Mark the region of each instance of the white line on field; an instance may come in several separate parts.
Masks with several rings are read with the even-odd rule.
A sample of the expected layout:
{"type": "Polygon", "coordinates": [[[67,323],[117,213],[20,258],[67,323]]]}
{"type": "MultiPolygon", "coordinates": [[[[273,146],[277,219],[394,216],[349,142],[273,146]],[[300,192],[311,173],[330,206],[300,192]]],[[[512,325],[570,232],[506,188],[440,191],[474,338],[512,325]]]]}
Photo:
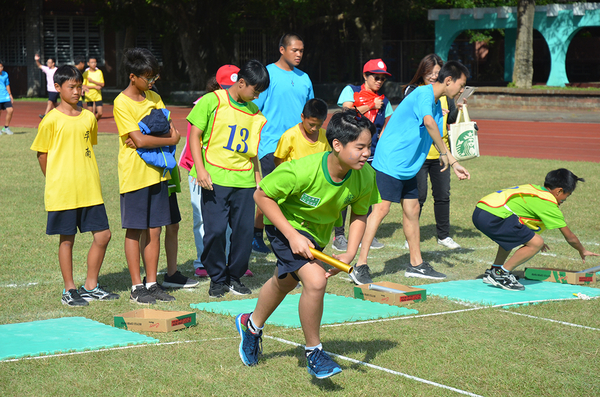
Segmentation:
{"type": "MultiPolygon", "coordinates": [[[[386,372],[395,375],[402,376],[409,379],[441,388],[453,391],[465,395],[476,397],[482,397],[482,396],[449,386],[400,372],[354,359],[349,357],[330,352],[326,353],[337,358],[374,369],[386,372]]],[[[264,337],[297,347],[304,347],[304,345],[276,337],[264,335],[264,337]]]]}
{"type": "Polygon", "coordinates": [[[592,330],[596,331],[600,331],[600,329],[582,325],[571,323],[561,321],[552,319],[539,317],[531,315],[515,312],[510,311],[506,310],[506,312],[516,315],[522,316],[530,318],[535,319],[557,323],[564,325],[575,327],[592,330]]]}

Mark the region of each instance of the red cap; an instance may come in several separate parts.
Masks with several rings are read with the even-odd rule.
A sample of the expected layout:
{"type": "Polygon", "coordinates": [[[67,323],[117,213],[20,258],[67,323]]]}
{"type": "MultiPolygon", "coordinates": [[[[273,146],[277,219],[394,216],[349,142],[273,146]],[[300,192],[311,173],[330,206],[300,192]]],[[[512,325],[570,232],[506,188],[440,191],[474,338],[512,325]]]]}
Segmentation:
{"type": "Polygon", "coordinates": [[[368,72],[376,74],[385,74],[391,76],[391,74],[387,72],[387,68],[386,64],[381,60],[383,59],[371,59],[364,65],[363,69],[363,73],[367,73],[368,72]]]}
{"type": "Polygon", "coordinates": [[[227,89],[231,87],[236,81],[237,83],[239,68],[234,65],[224,65],[219,68],[216,74],[216,79],[218,83],[222,89],[227,89]]]}

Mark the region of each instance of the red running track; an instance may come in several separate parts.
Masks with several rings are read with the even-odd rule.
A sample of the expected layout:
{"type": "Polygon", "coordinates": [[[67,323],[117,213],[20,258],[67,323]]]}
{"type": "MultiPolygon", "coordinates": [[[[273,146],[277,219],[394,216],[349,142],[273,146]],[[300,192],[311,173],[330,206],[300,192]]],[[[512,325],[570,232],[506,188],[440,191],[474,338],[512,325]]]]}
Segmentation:
{"type": "MultiPolygon", "coordinates": [[[[514,157],[523,158],[554,159],[568,161],[577,161],[600,162],[600,123],[543,122],[487,120],[477,120],[479,128],[479,139],[481,155],[514,157]]],[[[19,127],[37,128],[40,120],[38,115],[44,111],[47,102],[15,101],[13,119],[10,126],[17,132],[19,127]]],[[[187,131],[187,123],[185,119],[192,107],[169,106],[175,125],[184,137],[187,131]]],[[[99,132],[118,133],[112,113],[112,105],[103,106],[104,117],[99,121],[99,132]]],[[[5,121],[2,114],[0,121],[5,121]]]]}

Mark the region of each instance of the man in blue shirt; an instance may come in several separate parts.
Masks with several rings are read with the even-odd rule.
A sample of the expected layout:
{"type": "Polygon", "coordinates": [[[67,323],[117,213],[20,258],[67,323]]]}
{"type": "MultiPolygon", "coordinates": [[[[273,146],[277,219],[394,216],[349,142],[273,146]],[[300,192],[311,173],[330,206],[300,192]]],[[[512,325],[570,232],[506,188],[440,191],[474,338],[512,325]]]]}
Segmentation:
{"type": "Polygon", "coordinates": [[[404,276],[437,279],[445,279],[446,275],[435,271],[429,263],[423,261],[420,249],[419,212],[418,193],[416,175],[422,166],[433,142],[440,153],[440,163],[444,165],[443,171],[450,165],[459,179],[470,179],[470,173],[458,163],[442,141],[443,113],[439,100],[442,95],[452,99],[463,91],[469,72],[463,65],[455,61],[449,61],[440,70],[436,83],[418,87],[401,102],[391,117],[379,140],[372,165],[377,174],[377,184],[383,202],[373,205],[373,212],[368,218],[366,230],[361,245],[362,247],[355,271],[364,275],[360,278],[370,282],[368,267],[362,268],[367,262],[367,256],[371,242],[383,218],[388,214],[392,202],[401,203],[403,210],[403,226],[410,253],[410,263],[404,276]]]}
{"type": "Polygon", "coordinates": [[[13,132],[10,130],[9,125],[12,118],[13,112],[13,104],[12,106],[13,99],[12,94],[10,88],[10,84],[9,80],[8,75],[4,70],[4,66],[2,61],[0,61],[0,115],[2,110],[6,110],[5,123],[4,127],[0,131],[0,135],[3,133],[9,135],[13,135],[13,132]]]}
{"type": "MultiPolygon", "coordinates": [[[[277,62],[270,64],[266,67],[270,78],[269,88],[260,95],[254,102],[267,119],[267,123],[262,130],[258,152],[263,178],[274,170],[274,155],[279,139],[285,131],[301,122],[300,116],[307,101],[314,98],[312,83],[308,75],[297,68],[302,59],[304,51],[303,39],[299,35],[292,33],[287,33],[282,36],[279,43],[280,58],[277,62]]],[[[254,237],[252,247],[254,252],[265,253],[270,252],[263,239],[263,214],[257,209],[255,221],[254,237]]]]}

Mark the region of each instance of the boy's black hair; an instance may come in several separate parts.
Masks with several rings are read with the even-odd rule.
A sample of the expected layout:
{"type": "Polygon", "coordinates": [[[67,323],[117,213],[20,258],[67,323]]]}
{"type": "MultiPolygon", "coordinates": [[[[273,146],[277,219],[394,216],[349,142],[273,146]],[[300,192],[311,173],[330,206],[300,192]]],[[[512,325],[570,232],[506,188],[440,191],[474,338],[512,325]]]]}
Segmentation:
{"type": "Polygon", "coordinates": [[[578,181],[585,182],[584,178],[580,178],[567,169],[563,168],[551,171],[546,175],[544,183],[544,187],[549,190],[557,188],[562,188],[565,193],[572,193],[575,189],[578,181]]]}
{"type": "Polygon", "coordinates": [[[453,82],[461,78],[462,75],[464,74],[467,79],[471,76],[467,68],[461,63],[457,61],[447,61],[442,67],[437,78],[437,82],[443,83],[447,77],[450,77],[453,82]]]}
{"type": "Polygon", "coordinates": [[[333,146],[333,140],[336,139],[344,146],[349,143],[357,140],[363,130],[368,130],[372,137],[376,132],[376,127],[369,119],[363,116],[355,109],[349,109],[334,114],[331,119],[327,127],[326,134],[327,141],[332,148],[333,146]]]}
{"type": "Polygon", "coordinates": [[[327,104],[321,99],[314,98],[307,101],[303,109],[302,114],[305,118],[316,118],[320,120],[325,120],[327,116],[328,108],[327,104]]]}
{"type": "Polygon", "coordinates": [[[287,33],[281,36],[279,43],[279,48],[282,47],[287,48],[288,44],[289,46],[291,42],[293,40],[298,40],[304,42],[304,41],[301,36],[295,33],[287,33]]]}
{"type": "Polygon", "coordinates": [[[126,50],[123,59],[123,64],[124,70],[127,76],[133,73],[135,75],[141,77],[154,76],[159,73],[159,64],[155,57],[148,49],[142,48],[133,48],[126,50]]]}
{"type": "Polygon", "coordinates": [[[247,85],[254,86],[256,91],[261,92],[265,91],[269,87],[270,83],[270,78],[267,70],[264,65],[257,60],[250,60],[240,68],[240,70],[238,73],[238,82],[243,78],[247,85]]]}
{"type": "Polygon", "coordinates": [[[58,67],[54,75],[53,79],[55,84],[62,86],[65,81],[74,80],[79,83],[83,83],[83,78],[81,72],[73,65],[65,65],[58,67]]]}
{"type": "Polygon", "coordinates": [[[81,63],[86,64],[86,60],[85,57],[81,56],[79,56],[74,58],[74,65],[77,65],[81,63]]]}

